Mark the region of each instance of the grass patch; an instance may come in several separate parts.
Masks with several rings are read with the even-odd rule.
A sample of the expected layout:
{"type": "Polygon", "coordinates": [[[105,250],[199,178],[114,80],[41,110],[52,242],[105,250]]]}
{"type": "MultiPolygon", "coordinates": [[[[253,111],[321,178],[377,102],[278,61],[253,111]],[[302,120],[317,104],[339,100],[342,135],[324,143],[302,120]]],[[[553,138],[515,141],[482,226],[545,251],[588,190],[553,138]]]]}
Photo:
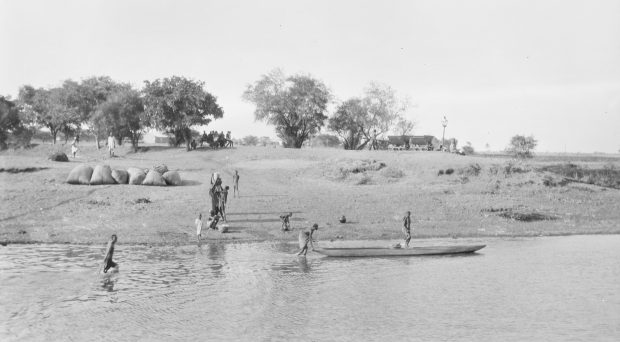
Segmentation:
{"type": "Polygon", "coordinates": [[[30,167],[26,168],[11,168],[3,169],[5,168],[0,168],[0,173],[4,172],[11,173],[27,173],[39,171],[48,169],[48,167],[30,167]]]}
{"type": "Polygon", "coordinates": [[[525,222],[543,221],[548,220],[556,220],[557,217],[548,214],[533,212],[523,212],[510,210],[508,211],[504,211],[499,213],[498,215],[505,218],[525,222]]]}
{"type": "Polygon", "coordinates": [[[99,206],[110,206],[110,203],[108,201],[100,200],[94,200],[92,199],[87,201],[87,204],[99,206]]]}
{"type": "Polygon", "coordinates": [[[396,179],[404,177],[404,172],[400,169],[393,167],[386,167],[380,171],[380,175],[386,178],[389,178],[396,179]]]}
{"type": "Polygon", "coordinates": [[[618,169],[612,164],[608,164],[601,168],[593,169],[570,163],[565,164],[561,164],[542,167],[540,170],[554,173],[566,177],[570,180],[583,183],[590,184],[611,188],[620,189],[620,169],[618,169]]]}
{"type": "MultiPolygon", "coordinates": [[[[369,184],[371,179],[371,174],[385,168],[387,164],[374,160],[358,160],[356,161],[348,161],[339,163],[332,167],[328,174],[332,179],[340,180],[353,179],[356,184],[369,184]]],[[[387,174],[397,175],[396,168],[386,173],[387,174]]]]}

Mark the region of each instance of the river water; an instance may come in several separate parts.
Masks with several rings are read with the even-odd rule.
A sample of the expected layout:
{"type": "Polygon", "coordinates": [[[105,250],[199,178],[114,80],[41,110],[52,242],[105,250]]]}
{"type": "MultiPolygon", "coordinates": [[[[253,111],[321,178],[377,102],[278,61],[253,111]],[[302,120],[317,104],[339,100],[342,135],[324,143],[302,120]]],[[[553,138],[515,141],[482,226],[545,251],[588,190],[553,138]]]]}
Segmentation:
{"type": "Polygon", "coordinates": [[[116,246],[115,259],[120,265],[120,272],[103,278],[97,272],[105,246],[43,245],[11,245],[0,248],[0,340],[69,341],[103,340],[108,341],[164,340],[259,341],[589,341],[620,341],[620,235],[506,239],[414,241],[418,244],[483,243],[488,246],[474,255],[422,257],[371,258],[329,258],[310,253],[305,259],[294,256],[295,246],[283,243],[225,244],[177,247],[116,246]]]}

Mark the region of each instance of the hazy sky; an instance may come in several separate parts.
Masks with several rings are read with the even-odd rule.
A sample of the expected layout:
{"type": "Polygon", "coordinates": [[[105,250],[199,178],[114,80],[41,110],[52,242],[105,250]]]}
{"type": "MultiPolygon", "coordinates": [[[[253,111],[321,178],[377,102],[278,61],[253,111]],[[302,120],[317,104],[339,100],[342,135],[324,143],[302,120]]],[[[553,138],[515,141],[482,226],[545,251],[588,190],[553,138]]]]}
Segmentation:
{"type": "Polygon", "coordinates": [[[242,101],[241,95],[247,85],[274,68],[281,67],[287,74],[308,73],[324,81],[339,100],[361,95],[370,80],[389,84],[415,105],[407,116],[418,123],[414,133],[442,136],[441,118],[445,114],[449,121],[445,136],[471,142],[476,149],[502,150],[514,134],[534,135],[539,141],[538,151],[617,152],[620,148],[620,1],[569,0],[505,1],[494,0],[416,1],[152,1],[16,1],[0,0],[0,94],[15,96],[20,85],[56,86],[66,78],[78,80],[95,75],[104,75],[141,87],[144,80],[180,75],[206,82],[206,89],[215,95],[226,114],[209,127],[220,130],[232,130],[234,138],[251,135],[275,137],[273,128],[253,121],[253,105],[242,101]]]}

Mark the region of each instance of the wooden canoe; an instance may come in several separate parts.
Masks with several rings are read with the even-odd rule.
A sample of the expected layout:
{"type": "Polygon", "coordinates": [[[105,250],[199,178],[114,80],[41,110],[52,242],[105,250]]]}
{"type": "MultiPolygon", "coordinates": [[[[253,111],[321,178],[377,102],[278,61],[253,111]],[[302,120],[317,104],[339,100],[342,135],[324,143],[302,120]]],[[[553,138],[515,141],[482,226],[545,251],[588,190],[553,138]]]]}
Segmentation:
{"type": "Polygon", "coordinates": [[[425,246],[406,248],[383,248],[379,247],[369,248],[315,248],[314,251],[327,256],[336,257],[372,257],[395,256],[413,256],[436,255],[453,254],[472,253],[485,247],[487,245],[454,245],[450,246],[425,246]]]}

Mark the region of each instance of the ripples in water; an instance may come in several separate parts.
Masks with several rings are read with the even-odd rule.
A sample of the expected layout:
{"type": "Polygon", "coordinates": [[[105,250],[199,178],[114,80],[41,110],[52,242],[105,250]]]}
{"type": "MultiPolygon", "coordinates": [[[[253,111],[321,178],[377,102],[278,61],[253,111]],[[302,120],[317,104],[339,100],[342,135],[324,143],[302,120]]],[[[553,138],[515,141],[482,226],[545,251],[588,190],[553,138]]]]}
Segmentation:
{"type": "Polygon", "coordinates": [[[2,340],[225,340],[271,341],[310,340],[561,340],[573,338],[585,340],[615,340],[620,330],[620,295],[616,289],[620,279],[618,236],[531,239],[494,240],[480,253],[469,256],[343,259],[322,257],[311,253],[305,258],[295,256],[296,246],[285,243],[240,244],[204,244],[200,246],[171,247],[117,246],[114,257],[121,267],[119,272],[103,276],[97,273],[105,246],[33,245],[0,247],[0,336],[2,340]]]}

